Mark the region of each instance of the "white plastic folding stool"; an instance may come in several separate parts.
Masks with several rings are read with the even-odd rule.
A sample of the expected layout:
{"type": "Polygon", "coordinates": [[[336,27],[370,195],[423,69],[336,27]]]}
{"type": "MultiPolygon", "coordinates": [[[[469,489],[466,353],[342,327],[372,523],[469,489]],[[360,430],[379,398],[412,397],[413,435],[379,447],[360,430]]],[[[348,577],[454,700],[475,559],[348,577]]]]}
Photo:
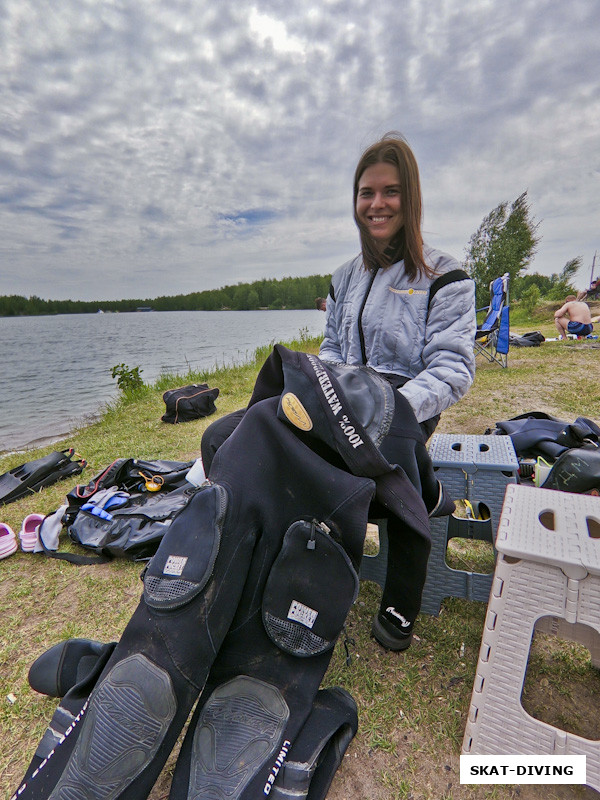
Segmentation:
{"type": "Polygon", "coordinates": [[[600,498],[515,485],[508,486],[496,541],[498,557],[484,628],[463,746],[463,753],[482,755],[563,755],[582,754],[587,756],[587,783],[600,792],[600,743],[564,731],[529,715],[520,702],[534,628],[581,643],[589,649],[593,665],[600,667],[600,498]]]}

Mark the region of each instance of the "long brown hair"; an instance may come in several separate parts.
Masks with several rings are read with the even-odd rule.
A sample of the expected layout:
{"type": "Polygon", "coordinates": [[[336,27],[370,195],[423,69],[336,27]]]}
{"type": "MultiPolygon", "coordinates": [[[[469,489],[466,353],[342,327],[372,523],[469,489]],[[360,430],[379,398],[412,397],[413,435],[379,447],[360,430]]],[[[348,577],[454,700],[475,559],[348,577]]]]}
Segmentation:
{"type": "Polygon", "coordinates": [[[353,192],[354,218],[360,233],[361,246],[365,268],[371,270],[377,267],[386,268],[397,259],[398,247],[404,248],[402,254],[409,279],[413,280],[422,272],[431,277],[433,270],[426,264],[423,253],[423,242],[421,230],[422,212],[422,201],[418,166],[414,155],[407,142],[401,134],[395,132],[385,133],[381,139],[370,146],[363,152],[355,171],[353,192]],[[394,248],[389,248],[382,254],[378,249],[375,241],[363,224],[357,218],[356,209],[359,181],[365,170],[369,167],[382,162],[391,164],[398,170],[401,190],[401,202],[404,224],[394,248]]]}

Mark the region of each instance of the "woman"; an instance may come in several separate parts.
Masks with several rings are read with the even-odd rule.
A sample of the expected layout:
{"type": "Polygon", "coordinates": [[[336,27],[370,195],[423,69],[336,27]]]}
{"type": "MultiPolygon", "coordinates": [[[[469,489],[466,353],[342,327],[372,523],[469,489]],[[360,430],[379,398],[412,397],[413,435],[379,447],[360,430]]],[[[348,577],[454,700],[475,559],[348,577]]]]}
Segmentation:
{"type": "MultiPolygon", "coordinates": [[[[382,373],[409,402],[426,441],[433,432],[443,411],[461,398],[472,384],[475,370],[473,348],[476,327],[474,285],[455,259],[424,244],[421,232],[421,193],[417,161],[405,140],[397,134],[387,134],[363,153],[354,175],[354,218],[360,232],[361,254],[334,272],[327,304],[325,334],[319,354],[323,361],[352,364],[365,364],[382,373]]],[[[410,645],[414,621],[419,612],[430,544],[422,538],[409,538],[397,519],[391,517],[388,521],[389,552],[386,584],[372,634],[387,649],[404,650],[410,645]]],[[[405,433],[391,431],[380,448],[389,463],[398,463],[405,433]]]]}
{"type": "MultiPolygon", "coordinates": [[[[326,330],[319,355],[323,361],[352,364],[366,364],[381,373],[404,395],[415,414],[425,441],[435,429],[441,412],[465,395],[474,377],[473,343],[476,329],[474,285],[453,257],[425,246],[421,234],[421,192],[417,162],[406,141],[397,134],[388,134],[364,152],[356,169],[354,181],[354,218],[360,232],[361,254],[335,271],[326,305],[326,330]]],[[[397,518],[388,519],[389,548],[387,578],[379,613],[373,624],[373,635],[387,649],[404,650],[411,644],[414,621],[420,609],[430,543],[422,537],[409,536],[397,518]]],[[[242,410],[219,419],[206,429],[201,443],[203,464],[208,473],[215,451],[236,427],[244,414],[242,410]]],[[[390,431],[380,449],[390,463],[402,463],[402,448],[406,446],[406,429],[390,431]]]]}
{"type": "Polygon", "coordinates": [[[421,195],[418,168],[413,154],[406,142],[397,135],[388,135],[367,149],[359,161],[354,177],[354,216],[361,238],[361,254],[337,270],[333,276],[328,300],[325,335],[319,354],[323,360],[353,364],[366,364],[387,375],[410,403],[428,438],[436,427],[441,412],[462,397],[471,385],[474,374],[473,344],[476,326],[473,283],[451,256],[424,245],[421,233],[421,195]]]}

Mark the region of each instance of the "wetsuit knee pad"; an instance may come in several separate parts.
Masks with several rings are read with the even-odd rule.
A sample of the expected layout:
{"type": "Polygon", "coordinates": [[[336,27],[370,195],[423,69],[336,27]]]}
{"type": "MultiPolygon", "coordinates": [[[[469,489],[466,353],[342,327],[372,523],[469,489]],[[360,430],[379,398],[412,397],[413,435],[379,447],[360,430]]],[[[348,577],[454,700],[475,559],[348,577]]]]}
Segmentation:
{"type": "Polygon", "coordinates": [[[144,600],[149,607],[157,611],[170,611],[178,609],[188,604],[203,591],[213,572],[213,568],[218,554],[226,505],[226,497],[225,490],[216,484],[202,492],[199,498],[201,502],[201,515],[195,514],[198,524],[178,525],[165,536],[144,573],[144,600]]]}
{"type": "Polygon", "coordinates": [[[276,687],[255,678],[239,676],[215,689],[208,699],[201,712],[194,732],[191,755],[192,766],[189,777],[187,800],[195,800],[202,797],[222,797],[228,800],[237,800],[267,759],[281,749],[281,738],[289,717],[289,708],[281,693],[276,687]]]}
{"type": "Polygon", "coordinates": [[[272,642],[285,652],[298,657],[308,657],[318,655],[332,649],[342,629],[349,610],[358,593],[359,583],[357,574],[344,548],[333,538],[331,529],[322,522],[299,520],[286,531],[281,549],[275,560],[266,582],[262,604],[262,616],[265,629],[272,642]]]}
{"type": "Polygon", "coordinates": [[[74,797],[100,797],[104,800],[114,800],[132,783],[155,756],[176,713],[177,705],[173,686],[168,672],[139,653],[119,661],[105,676],[92,696],[86,715],[86,719],[68,764],[47,800],[70,800],[74,797]]]}

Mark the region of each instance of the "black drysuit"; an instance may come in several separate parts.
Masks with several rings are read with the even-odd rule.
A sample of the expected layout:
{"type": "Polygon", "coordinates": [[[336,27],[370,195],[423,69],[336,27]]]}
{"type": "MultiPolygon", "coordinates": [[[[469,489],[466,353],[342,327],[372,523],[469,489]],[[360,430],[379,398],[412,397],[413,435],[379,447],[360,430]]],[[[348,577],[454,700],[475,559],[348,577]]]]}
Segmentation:
{"type": "Polygon", "coordinates": [[[398,417],[398,395],[361,367],[352,374],[346,395],[358,389],[351,405],[332,370],[316,358],[277,346],[260,373],[253,399],[243,421],[216,454],[206,485],[194,490],[192,500],[175,519],[145,573],[143,598],[106,664],[84,685],[75,686],[62,700],[19,790],[19,800],[127,799],[146,798],[184,726],[194,703],[201,695],[175,768],[171,800],[256,798],[269,795],[281,765],[311,709],[335,643],[358,589],[358,574],[369,509],[374,497],[418,536],[429,540],[427,510],[421,495],[438,500],[439,489],[429,462],[418,451],[406,455],[418,489],[400,466],[390,466],[377,448],[398,417]]]}

